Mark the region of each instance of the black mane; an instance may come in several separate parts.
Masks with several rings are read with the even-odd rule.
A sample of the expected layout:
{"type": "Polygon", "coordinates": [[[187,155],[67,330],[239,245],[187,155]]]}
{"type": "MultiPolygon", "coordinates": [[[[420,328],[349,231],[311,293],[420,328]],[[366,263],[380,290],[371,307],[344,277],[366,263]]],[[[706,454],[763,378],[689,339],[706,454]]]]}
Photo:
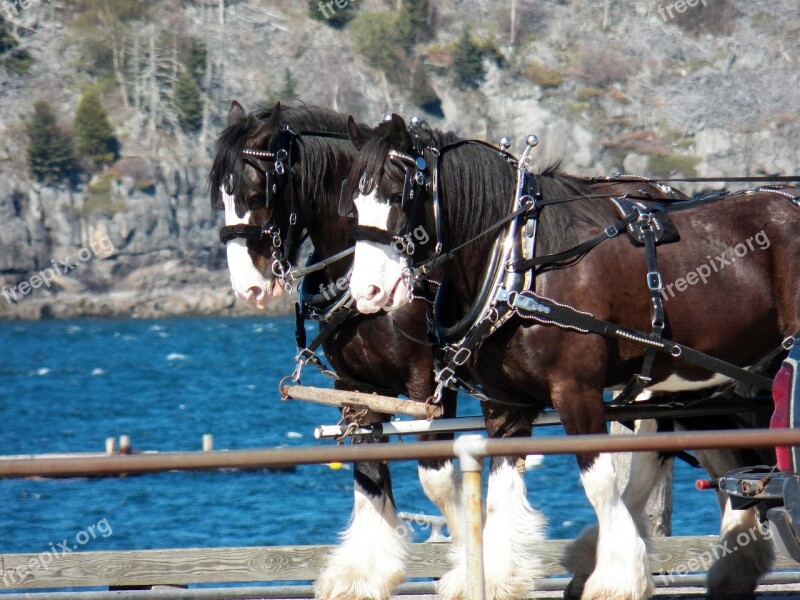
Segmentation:
{"type": "Polygon", "coordinates": [[[250,113],[245,118],[223,130],[216,142],[214,160],[207,181],[207,185],[210,189],[210,196],[213,211],[221,207],[221,199],[220,188],[225,185],[228,177],[232,176],[233,194],[237,198],[241,197],[243,190],[243,174],[244,163],[242,159],[242,151],[245,147],[247,139],[253,134],[266,118],[270,116],[272,112],[263,112],[259,114],[250,113]]]}
{"type": "Polygon", "coordinates": [[[546,207],[542,211],[537,254],[541,255],[555,253],[574,247],[587,239],[587,225],[593,235],[608,226],[619,217],[614,214],[611,202],[595,198],[598,192],[591,188],[586,180],[566,174],[561,169],[561,160],[547,166],[538,176],[544,199],[575,198],[571,201],[546,207]]]}
{"type": "MultiPolygon", "coordinates": [[[[226,178],[232,174],[234,196],[240,198],[249,182],[243,175],[244,165],[241,154],[248,140],[272,115],[272,109],[250,114],[245,118],[223,130],[217,141],[215,156],[208,179],[211,195],[212,208],[218,208],[220,201],[220,187],[225,184],[226,178]]],[[[326,189],[323,181],[327,172],[342,167],[342,161],[348,161],[355,151],[349,141],[302,135],[298,141],[302,154],[299,164],[300,172],[296,174],[301,180],[301,195],[315,200],[323,205],[330,199],[322,192],[326,189]]],[[[295,132],[309,131],[347,134],[346,117],[334,111],[314,106],[292,107],[283,106],[281,110],[281,124],[289,125],[295,132]]],[[[270,136],[269,147],[257,149],[268,150],[274,147],[275,136],[270,136]]]]}
{"type": "MultiPolygon", "coordinates": [[[[446,225],[445,240],[446,248],[455,246],[479,234],[511,212],[516,190],[516,172],[503,155],[480,145],[464,144],[442,154],[439,176],[443,199],[442,210],[446,225]]],[[[537,254],[555,253],[579,244],[586,239],[586,227],[604,229],[615,219],[610,203],[597,201],[594,197],[596,193],[585,180],[565,174],[561,168],[561,160],[547,166],[537,175],[544,199],[576,198],[570,202],[548,206],[542,210],[537,254]]],[[[436,140],[446,143],[452,134],[444,134],[436,140]]]]}
{"type": "MultiPolygon", "coordinates": [[[[448,145],[461,140],[455,133],[432,129],[423,125],[414,131],[414,135],[425,147],[443,150],[439,163],[439,186],[441,197],[445,249],[454,247],[479,234],[511,212],[516,187],[516,172],[505,156],[482,145],[466,143],[446,150],[448,145]]],[[[595,193],[585,180],[565,174],[561,169],[561,160],[547,166],[538,176],[544,198],[578,198],[570,202],[549,206],[543,209],[539,231],[538,254],[553,253],[578,245],[586,238],[586,226],[604,229],[615,218],[609,203],[596,201],[593,197],[595,193]]],[[[411,152],[413,139],[407,136],[401,141],[392,131],[391,121],[379,125],[365,142],[356,157],[350,172],[349,197],[355,197],[360,175],[366,172],[377,186],[388,170],[400,168],[386,158],[391,149],[407,153],[411,152]]],[[[484,243],[496,237],[486,236],[484,243]]]]}

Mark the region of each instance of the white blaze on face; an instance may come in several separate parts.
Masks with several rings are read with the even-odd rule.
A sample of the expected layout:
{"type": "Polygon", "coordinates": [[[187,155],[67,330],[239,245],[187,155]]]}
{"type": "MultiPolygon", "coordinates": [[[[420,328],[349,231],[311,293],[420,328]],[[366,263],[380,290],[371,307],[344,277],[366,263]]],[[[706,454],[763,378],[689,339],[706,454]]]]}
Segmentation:
{"type": "MultiPolygon", "coordinates": [[[[398,308],[408,302],[408,288],[402,277],[403,270],[406,266],[405,259],[392,247],[373,242],[359,241],[355,245],[354,263],[350,286],[351,293],[355,299],[357,308],[361,313],[374,313],[382,309],[389,311],[398,308]]],[[[374,189],[368,196],[360,195],[355,199],[359,225],[375,227],[387,231],[390,204],[377,200],[377,193],[374,189]]]]}
{"type": "MultiPolygon", "coordinates": [[[[232,287],[237,297],[245,300],[256,308],[265,308],[270,298],[282,296],[283,288],[273,280],[267,280],[264,275],[256,268],[247,246],[247,240],[236,238],[226,243],[227,259],[232,287]]],[[[242,218],[236,214],[234,196],[227,194],[222,188],[221,193],[224,205],[226,225],[249,224],[252,213],[248,210],[242,218]]]]}

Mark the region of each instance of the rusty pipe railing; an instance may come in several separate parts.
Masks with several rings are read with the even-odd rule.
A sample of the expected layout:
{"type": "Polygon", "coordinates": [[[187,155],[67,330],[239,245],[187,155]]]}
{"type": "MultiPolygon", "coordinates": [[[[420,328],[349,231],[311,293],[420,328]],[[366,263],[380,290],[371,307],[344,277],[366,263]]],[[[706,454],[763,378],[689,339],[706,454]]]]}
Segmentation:
{"type": "Polygon", "coordinates": [[[717,448],[800,446],[800,430],[738,430],[706,432],[679,432],[618,436],[598,435],[492,440],[477,436],[464,436],[454,441],[399,444],[361,444],[352,446],[289,448],[233,451],[156,453],[120,456],[64,457],[0,457],[0,477],[47,476],[51,477],[108,475],[142,473],[176,470],[202,470],[228,468],[252,469],[332,462],[408,460],[458,457],[463,475],[463,505],[465,509],[465,548],[468,577],[466,594],[470,600],[484,600],[481,480],[482,460],[489,456],[518,456],[530,454],[566,454],[608,452],[698,450],[717,448]]]}
{"type": "MultiPolygon", "coordinates": [[[[62,457],[0,457],[0,478],[23,477],[77,477],[164,472],[174,470],[257,469],[335,462],[384,461],[455,458],[456,454],[453,440],[397,444],[364,444],[345,446],[326,446],[202,452],[159,452],[122,456],[62,457]]],[[[530,454],[569,454],[603,452],[668,451],[754,447],[800,446],[800,430],[779,430],[758,429],[746,430],[660,433],[625,436],[595,435],[503,439],[488,439],[483,446],[482,457],[497,456],[520,456],[530,454]]]]}

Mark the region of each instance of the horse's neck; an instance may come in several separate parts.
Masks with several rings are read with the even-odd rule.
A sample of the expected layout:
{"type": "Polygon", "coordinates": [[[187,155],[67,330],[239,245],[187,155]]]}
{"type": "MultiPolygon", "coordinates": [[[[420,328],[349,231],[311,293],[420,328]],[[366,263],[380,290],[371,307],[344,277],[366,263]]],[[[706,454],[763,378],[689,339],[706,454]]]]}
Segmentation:
{"type": "MultiPolygon", "coordinates": [[[[317,198],[303,198],[305,215],[308,221],[305,225],[317,256],[320,260],[328,258],[346,249],[349,244],[349,220],[338,214],[338,193],[341,187],[342,177],[334,173],[330,190],[313,188],[313,194],[317,198]]],[[[339,261],[328,268],[334,279],[344,275],[347,261],[339,261]]],[[[323,180],[328,180],[330,173],[326,172],[323,180]]]]}

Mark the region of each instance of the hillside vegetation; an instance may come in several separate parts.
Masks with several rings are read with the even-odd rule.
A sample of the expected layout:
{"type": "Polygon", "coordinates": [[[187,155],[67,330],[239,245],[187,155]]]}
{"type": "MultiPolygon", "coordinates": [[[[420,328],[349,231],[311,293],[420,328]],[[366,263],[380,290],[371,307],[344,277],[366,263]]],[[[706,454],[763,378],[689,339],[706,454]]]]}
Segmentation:
{"type": "Polygon", "coordinates": [[[0,7],[0,253],[0,288],[7,289],[99,240],[109,240],[114,248],[12,301],[0,297],[0,316],[32,318],[69,315],[227,314],[241,310],[233,301],[205,184],[215,139],[223,127],[232,98],[253,110],[282,102],[317,104],[353,114],[362,122],[377,123],[386,111],[423,116],[435,126],[486,139],[511,136],[516,150],[529,132],[539,135],[538,165],[560,158],[571,173],[593,175],[621,171],[662,177],[794,173],[800,170],[800,25],[796,0],[700,0],[673,2],[654,0],[356,0],[345,2],[270,0],[42,0],[24,3],[11,0],[0,7]]]}

